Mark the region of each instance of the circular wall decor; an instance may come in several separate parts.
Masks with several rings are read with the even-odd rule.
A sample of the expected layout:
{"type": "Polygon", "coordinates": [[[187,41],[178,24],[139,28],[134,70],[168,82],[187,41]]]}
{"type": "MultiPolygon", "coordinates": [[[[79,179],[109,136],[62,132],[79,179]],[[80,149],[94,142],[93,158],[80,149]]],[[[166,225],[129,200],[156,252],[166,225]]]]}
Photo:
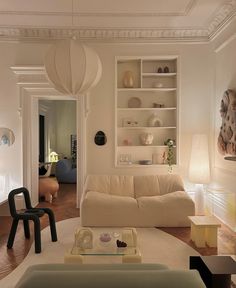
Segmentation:
{"type": "Polygon", "coordinates": [[[136,97],[131,97],[128,101],[128,108],[140,108],[142,103],[141,102],[140,98],[136,97]]]}

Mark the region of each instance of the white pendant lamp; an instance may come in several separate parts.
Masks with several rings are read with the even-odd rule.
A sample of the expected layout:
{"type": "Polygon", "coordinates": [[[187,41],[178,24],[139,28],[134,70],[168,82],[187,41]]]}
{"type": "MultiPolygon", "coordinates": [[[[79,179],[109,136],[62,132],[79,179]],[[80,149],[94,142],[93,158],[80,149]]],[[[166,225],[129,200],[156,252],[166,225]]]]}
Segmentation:
{"type": "Polygon", "coordinates": [[[45,60],[44,62],[47,75],[49,79],[52,83],[54,85],[55,89],[64,94],[77,95],[86,93],[98,83],[101,77],[102,71],[102,67],[100,59],[96,52],[91,48],[77,40],[72,40],[68,39],[59,42],[51,46],[45,56],[45,60]]]}

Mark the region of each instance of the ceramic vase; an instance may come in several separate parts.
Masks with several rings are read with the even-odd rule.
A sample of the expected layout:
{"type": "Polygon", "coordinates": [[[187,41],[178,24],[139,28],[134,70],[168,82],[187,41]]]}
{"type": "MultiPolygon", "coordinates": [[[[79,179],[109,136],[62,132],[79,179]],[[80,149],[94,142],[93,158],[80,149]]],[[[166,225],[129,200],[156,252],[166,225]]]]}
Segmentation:
{"type": "Polygon", "coordinates": [[[134,77],[132,71],[128,71],[130,70],[126,71],[125,71],[123,79],[123,86],[126,88],[133,88],[134,86],[134,77]]]}
{"type": "Polygon", "coordinates": [[[148,123],[147,123],[149,127],[158,127],[162,126],[163,123],[162,122],[157,116],[156,114],[152,114],[148,120],[148,123]]]}

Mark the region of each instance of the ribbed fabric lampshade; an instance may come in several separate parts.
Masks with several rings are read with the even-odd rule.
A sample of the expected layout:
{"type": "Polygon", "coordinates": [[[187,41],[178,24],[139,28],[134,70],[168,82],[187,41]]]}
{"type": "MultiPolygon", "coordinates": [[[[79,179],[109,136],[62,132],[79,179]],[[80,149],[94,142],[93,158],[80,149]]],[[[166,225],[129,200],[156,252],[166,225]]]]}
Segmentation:
{"type": "Polygon", "coordinates": [[[51,46],[45,56],[44,62],[47,75],[49,79],[52,83],[54,85],[55,89],[64,94],[69,94],[74,96],[88,92],[92,88],[98,83],[101,77],[102,71],[102,65],[99,57],[95,51],[91,48],[83,44],[77,40],[63,40],[51,46]]]}
{"type": "Polygon", "coordinates": [[[192,147],[190,160],[189,167],[189,180],[194,183],[201,184],[206,184],[210,182],[210,174],[209,159],[208,140],[207,135],[203,134],[194,134],[192,138],[192,147]]]}

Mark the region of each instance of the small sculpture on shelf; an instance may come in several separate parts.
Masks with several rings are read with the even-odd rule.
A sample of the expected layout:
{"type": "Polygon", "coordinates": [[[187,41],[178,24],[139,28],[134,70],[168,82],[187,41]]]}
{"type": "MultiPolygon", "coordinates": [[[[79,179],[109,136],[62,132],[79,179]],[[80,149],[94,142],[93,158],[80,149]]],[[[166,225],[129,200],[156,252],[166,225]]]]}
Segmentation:
{"type": "Polygon", "coordinates": [[[144,145],[151,145],[153,142],[154,137],[152,133],[145,133],[147,132],[143,133],[140,135],[141,144],[144,145]]]}
{"type": "Polygon", "coordinates": [[[162,88],[163,87],[163,83],[159,82],[153,82],[153,88],[162,88]]]}
{"type": "Polygon", "coordinates": [[[154,102],[155,103],[151,103],[153,104],[152,107],[155,108],[164,108],[165,105],[163,104],[158,103],[154,102]]]}
{"type": "Polygon", "coordinates": [[[123,127],[137,127],[139,125],[138,121],[133,119],[134,118],[124,118],[122,119],[123,127]]]}
{"type": "Polygon", "coordinates": [[[164,68],[164,73],[169,73],[169,68],[170,67],[166,66],[164,68]]]}
{"type": "Polygon", "coordinates": [[[166,159],[168,166],[168,172],[171,173],[172,173],[172,169],[173,171],[172,164],[174,163],[172,163],[174,155],[173,151],[173,147],[175,144],[175,140],[171,139],[168,139],[164,142],[165,143],[163,144],[168,146],[167,156],[166,154],[166,159]]]}
{"type": "Polygon", "coordinates": [[[123,141],[123,145],[126,146],[132,146],[132,141],[129,139],[124,139],[123,141]]]}
{"type": "Polygon", "coordinates": [[[159,67],[158,66],[157,73],[163,73],[162,69],[163,68],[159,67]]]}
{"type": "Polygon", "coordinates": [[[149,127],[161,127],[163,124],[162,120],[158,118],[157,114],[155,113],[153,113],[148,119],[147,123],[149,127]]]}

